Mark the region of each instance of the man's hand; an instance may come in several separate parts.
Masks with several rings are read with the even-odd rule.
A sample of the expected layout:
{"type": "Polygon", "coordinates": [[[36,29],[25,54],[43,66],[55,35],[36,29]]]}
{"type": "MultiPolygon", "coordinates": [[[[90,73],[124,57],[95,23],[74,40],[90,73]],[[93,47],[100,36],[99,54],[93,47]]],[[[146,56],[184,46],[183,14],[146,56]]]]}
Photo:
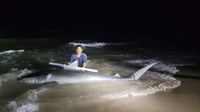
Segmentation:
{"type": "Polygon", "coordinates": [[[69,62],[64,63],[67,65],[68,65],[72,64],[69,62]]]}

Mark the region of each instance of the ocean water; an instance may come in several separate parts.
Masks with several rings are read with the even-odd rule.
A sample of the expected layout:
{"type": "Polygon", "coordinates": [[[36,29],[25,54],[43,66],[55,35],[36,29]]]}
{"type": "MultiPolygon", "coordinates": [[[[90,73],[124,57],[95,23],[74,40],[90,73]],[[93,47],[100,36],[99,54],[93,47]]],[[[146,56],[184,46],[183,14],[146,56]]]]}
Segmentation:
{"type": "Polygon", "coordinates": [[[0,39],[0,111],[3,112],[50,112],[86,112],[90,111],[95,112],[102,112],[106,111],[110,112],[115,111],[123,111],[130,112],[136,110],[129,105],[130,101],[146,96],[156,94],[160,92],[168,92],[180,87],[182,83],[180,79],[181,77],[198,78],[199,72],[196,72],[199,66],[199,56],[190,50],[184,49],[173,45],[163,46],[154,42],[148,41],[120,42],[93,41],[91,40],[75,40],[71,41],[67,40],[43,39],[0,39]],[[157,64],[144,74],[139,81],[113,82],[82,83],[66,84],[58,85],[60,84],[48,84],[44,85],[30,84],[26,84],[18,81],[17,77],[42,70],[61,69],[61,68],[48,65],[50,61],[61,63],[65,63],[69,59],[69,55],[75,51],[74,46],[79,44],[83,45],[84,51],[88,56],[89,61],[87,67],[89,68],[96,69],[100,72],[109,75],[113,75],[118,73],[123,77],[128,77],[141,68],[151,63],[157,62],[157,64]]]}

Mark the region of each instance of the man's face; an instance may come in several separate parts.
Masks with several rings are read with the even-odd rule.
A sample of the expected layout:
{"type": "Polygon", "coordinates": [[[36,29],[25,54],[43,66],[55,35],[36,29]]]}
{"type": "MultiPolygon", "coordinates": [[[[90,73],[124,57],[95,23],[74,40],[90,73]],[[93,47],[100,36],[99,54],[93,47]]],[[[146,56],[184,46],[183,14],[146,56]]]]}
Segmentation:
{"type": "Polygon", "coordinates": [[[83,50],[81,47],[77,47],[76,52],[77,54],[81,54],[83,50]]]}

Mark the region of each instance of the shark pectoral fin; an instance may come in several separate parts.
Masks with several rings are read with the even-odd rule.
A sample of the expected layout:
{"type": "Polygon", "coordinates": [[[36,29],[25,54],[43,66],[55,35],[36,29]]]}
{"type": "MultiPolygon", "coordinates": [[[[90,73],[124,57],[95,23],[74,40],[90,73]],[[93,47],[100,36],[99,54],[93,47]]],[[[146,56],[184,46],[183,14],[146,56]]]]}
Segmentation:
{"type": "Polygon", "coordinates": [[[136,80],[137,80],[149,69],[156,64],[156,63],[157,62],[153,63],[144,67],[136,72],[130,77],[135,79],[136,80]]]}
{"type": "Polygon", "coordinates": [[[122,77],[118,74],[120,73],[117,73],[113,76],[118,77],[122,77]]]}
{"type": "Polygon", "coordinates": [[[68,65],[70,67],[77,67],[78,65],[78,60],[75,61],[68,65]]]}

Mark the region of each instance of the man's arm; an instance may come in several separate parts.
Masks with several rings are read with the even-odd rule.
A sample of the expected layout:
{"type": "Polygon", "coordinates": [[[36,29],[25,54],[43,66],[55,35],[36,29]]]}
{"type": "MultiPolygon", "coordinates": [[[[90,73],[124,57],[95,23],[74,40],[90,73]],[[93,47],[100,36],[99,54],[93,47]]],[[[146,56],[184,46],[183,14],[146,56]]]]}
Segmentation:
{"type": "Polygon", "coordinates": [[[83,58],[83,66],[81,67],[86,68],[87,64],[87,55],[85,54],[83,58]]]}
{"type": "Polygon", "coordinates": [[[88,63],[83,63],[83,68],[86,68],[87,64],[88,63]]]}
{"type": "Polygon", "coordinates": [[[73,61],[73,53],[70,57],[69,61],[66,61],[66,65],[67,63],[68,65],[72,63],[73,61]]]}

